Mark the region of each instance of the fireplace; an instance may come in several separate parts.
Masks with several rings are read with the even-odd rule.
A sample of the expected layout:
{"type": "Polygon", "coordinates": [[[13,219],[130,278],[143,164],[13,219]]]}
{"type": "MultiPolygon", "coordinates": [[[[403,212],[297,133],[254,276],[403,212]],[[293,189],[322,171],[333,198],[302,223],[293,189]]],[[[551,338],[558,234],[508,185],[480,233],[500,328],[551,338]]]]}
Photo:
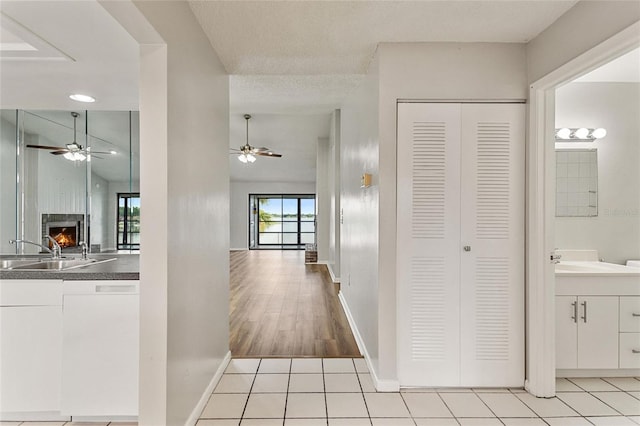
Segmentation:
{"type": "MultiPolygon", "coordinates": [[[[77,245],[84,240],[84,215],[80,214],[42,214],[42,230],[43,238],[50,236],[55,239],[63,250],[73,252],[81,248],[77,245]]],[[[52,249],[53,243],[49,240],[46,244],[52,249]]]]}

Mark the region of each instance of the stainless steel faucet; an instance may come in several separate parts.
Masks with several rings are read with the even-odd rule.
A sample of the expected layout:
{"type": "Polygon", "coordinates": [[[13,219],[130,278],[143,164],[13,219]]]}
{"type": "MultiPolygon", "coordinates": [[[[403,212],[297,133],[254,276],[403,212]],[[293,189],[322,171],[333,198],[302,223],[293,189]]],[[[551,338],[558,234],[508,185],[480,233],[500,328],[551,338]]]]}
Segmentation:
{"type": "Polygon", "coordinates": [[[42,248],[51,254],[53,259],[59,259],[61,256],[61,248],[57,241],[50,236],[47,236],[52,243],[54,249],[51,249],[45,245],[22,239],[15,239],[9,240],[9,244],[15,244],[19,243],[26,244],[31,244],[42,248]]]}
{"type": "Polygon", "coordinates": [[[81,258],[85,260],[87,259],[87,247],[86,243],[82,241],[77,245],[81,246],[82,250],[81,258]]]}

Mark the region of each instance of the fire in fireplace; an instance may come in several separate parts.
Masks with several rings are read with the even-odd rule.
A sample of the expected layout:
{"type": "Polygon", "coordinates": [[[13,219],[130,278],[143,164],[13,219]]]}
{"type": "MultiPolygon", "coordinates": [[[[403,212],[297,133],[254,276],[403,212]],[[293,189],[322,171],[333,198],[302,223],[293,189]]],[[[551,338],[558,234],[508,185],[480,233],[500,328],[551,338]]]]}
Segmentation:
{"type": "MultiPolygon", "coordinates": [[[[47,235],[48,235],[55,239],[61,248],[76,247],[78,244],[79,226],[79,222],[73,221],[67,222],[53,222],[47,223],[47,235]]],[[[52,249],[53,243],[49,241],[49,247],[52,249]]]]}

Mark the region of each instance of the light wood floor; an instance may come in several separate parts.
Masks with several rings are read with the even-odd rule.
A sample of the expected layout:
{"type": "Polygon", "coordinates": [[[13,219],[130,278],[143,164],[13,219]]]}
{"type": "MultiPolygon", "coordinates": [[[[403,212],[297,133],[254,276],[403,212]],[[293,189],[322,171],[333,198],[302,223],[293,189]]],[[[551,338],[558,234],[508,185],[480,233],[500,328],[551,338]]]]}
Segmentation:
{"type": "Polygon", "coordinates": [[[231,352],[234,357],[361,357],[332,282],[324,265],[304,265],[304,251],[251,250],[247,251],[232,251],[230,255],[230,344],[231,352]]]}

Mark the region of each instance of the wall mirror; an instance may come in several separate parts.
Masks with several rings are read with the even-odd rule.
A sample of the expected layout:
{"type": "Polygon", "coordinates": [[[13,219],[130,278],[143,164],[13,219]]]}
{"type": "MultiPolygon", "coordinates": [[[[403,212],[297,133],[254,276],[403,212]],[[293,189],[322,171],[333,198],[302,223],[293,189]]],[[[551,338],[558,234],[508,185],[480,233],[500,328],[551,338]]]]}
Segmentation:
{"type": "Polygon", "coordinates": [[[0,253],[36,253],[40,251],[38,247],[26,245],[17,246],[7,244],[9,239],[18,238],[43,243],[49,234],[63,247],[63,253],[80,251],[79,242],[85,242],[91,253],[112,252],[136,252],[140,249],[139,234],[140,195],[139,190],[139,124],[138,111],[51,111],[1,110],[0,115],[0,162],[2,185],[0,216],[0,253]]]}
{"type": "Polygon", "coordinates": [[[593,217],[598,215],[598,180],[597,149],[556,149],[556,217],[593,217]]]}

